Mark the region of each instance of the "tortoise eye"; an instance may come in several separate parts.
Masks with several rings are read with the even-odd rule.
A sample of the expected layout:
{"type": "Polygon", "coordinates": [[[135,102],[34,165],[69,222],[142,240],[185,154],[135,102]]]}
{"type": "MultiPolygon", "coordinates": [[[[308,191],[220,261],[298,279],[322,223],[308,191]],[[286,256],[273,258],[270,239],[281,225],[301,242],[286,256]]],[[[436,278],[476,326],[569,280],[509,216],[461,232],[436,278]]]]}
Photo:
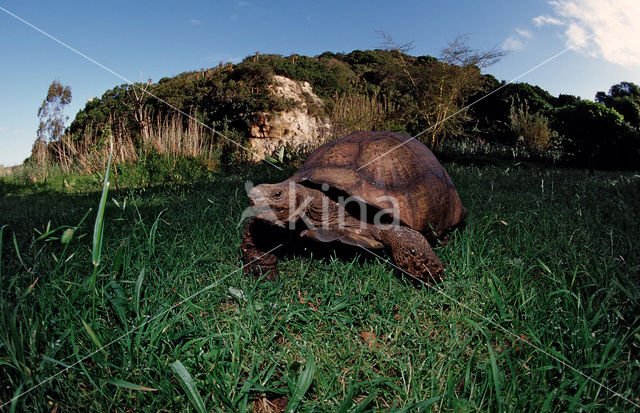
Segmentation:
{"type": "Polygon", "coordinates": [[[282,193],[282,191],[280,190],[276,190],[278,191],[274,191],[272,195],[274,199],[275,197],[276,199],[281,197],[282,193]]]}

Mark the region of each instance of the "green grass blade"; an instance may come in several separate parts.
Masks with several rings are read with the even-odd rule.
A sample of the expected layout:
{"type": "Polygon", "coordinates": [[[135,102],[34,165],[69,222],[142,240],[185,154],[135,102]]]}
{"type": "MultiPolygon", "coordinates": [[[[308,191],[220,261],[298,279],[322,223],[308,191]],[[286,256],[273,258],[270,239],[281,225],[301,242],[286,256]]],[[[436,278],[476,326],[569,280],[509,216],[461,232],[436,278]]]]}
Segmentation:
{"type": "Polygon", "coordinates": [[[359,413],[365,411],[365,410],[372,401],[377,397],[378,393],[378,389],[374,389],[370,394],[357,405],[355,409],[352,410],[352,413],[359,413]]]}
{"type": "Polygon", "coordinates": [[[77,364],[80,368],[89,381],[93,386],[102,396],[106,398],[106,394],[103,391],[101,387],[97,385],[92,376],[91,376],[83,363],[84,359],[80,356],[78,346],[75,340],[75,335],[72,329],[70,339],[70,341],[73,349],[73,353],[78,363],[77,364]]]}
{"type": "Polygon", "coordinates": [[[401,411],[404,412],[420,412],[427,411],[428,408],[442,398],[441,396],[437,396],[417,403],[401,411]]]}
{"type": "Polygon", "coordinates": [[[149,247],[149,254],[152,255],[154,254],[156,245],[156,236],[160,218],[164,210],[159,213],[154,222],[152,225],[149,235],[148,243],[149,247]]]}
{"type": "Polygon", "coordinates": [[[226,388],[221,386],[224,383],[223,376],[218,375],[217,368],[209,370],[208,374],[213,380],[214,384],[211,389],[212,389],[213,400],[217,400],[219,399],[222,404],[226,406],[232,410],[236,410],[234,402],[227,397],[229,394],[226,388]]]}
{"type": "Polygon", "coordinates": [[[158,390],[157,389],[136,384],[126,381],[118,379],[108,378],[101,378],[104,382],[115,385],[115,386],[129,389],[139,391],[153,392],[158,390]]]}
{"type": "Polygon", "coordinates": [[[89,336],[94,343],[98,348],[98,349],[102,349],[103,347],[101,341],[96,333],[91,326],[88,325],[85,321],[81,319],[83,325],[89,336]]]}
{"type": "Polygon", "coordinates": [[[48,362],[60,365],[61,366],[64,368],[70,369],[71,367],[72,366],[68,364],[63,362],[64,361],[57,360],[45,355],[43,355],[42,358],[42,360],[48,362]]]}
{"type": "Polygon", "coordinates": [[[16,389],[12,398],[11,404],[9,412],[12,413],[16,412],[20,398],[21,397],[19,397],[22,392],[23,387],[25,383],[21,383],[16,389]]]}
{"type": "Polygon", "coordinates": [[[198,413],[206,413],[207,411],[204,403],[198,391],[196,384],[189,373],[184,366],[178,359],[170,365],[170,366],[175,375],[192,404],[198,413]]]}
{"type": "Polygon", "coordinates": [[[140,272],[135,285],[135,303],[136,313],[138,317],[139,319],[140,317],[140,305],[141,295],[142,285],[144,278],[145,271],[145,267],[143,267],[140,272]]]}
{"type": "Polygon", "coordinates": [[[501,390],[501,386],[498,366],[497,365],[496,357],[492,347],[488,341],[487,346],[489,352],[491,368],[494,386],[496,393],[496,397],[498,405],[498,410],[503,411],[502,405],[501,390]]]}
{"type": "MultiPolygon", "coordinates": [[[[4,226],[0,227],[0,282],[2,279],[2,271],[3,267],[2,263],[3,263],[2,257],[3,245],[3,239],[4,229],[8,226],[6,225],[2,225],[4,226]]],[[[1,292],[2,292],[1,288],[0,291],[1,292]]]]}
{"type": "Polygon", "coordinates": [[[338,413],[345,413],[353,406],[354,400],[355,388],[358,381],[358,377],[360,370],[363,352],[361,351],[359,355],[357,364],[355,369],[356,373],[354,379],[350,381],[346,397],[341,404],[338,409],[338,413]]]}
{"type": "MultiPolygon", "coordinates": [[[[128,323],[125,311],[121,304],[123,302],[126,300],[119,286],[114,280],[109,283],[115,295],[113,296],[105,290],[104,291],[105,296],[110,303],[117,317],[121,323],[125,330],[129,331],[128,323]]],[[[130,340],[129,336],[127,336],[127,340],[130,340]]]]}
{"type": "Polygon", "coordinates": [[[92,262],[94,266],[98,266],[100,262],[104,229],[104,212],[107,198],[109,183],[108,179],[113,150],[113,144],[111,140],[110,146],[110,150],[107,167],[105,173],[102,193],[96,217],[94,228],[92,248],[92,262]]]}
{"type": "Polygon", "coordinates": [[[298,405],[310,387],[315,375],[316,369],[313,352],[309,351],[304,369],[300,375],[295,389],[286,409],[286,413],[296,411],[298,405]]]}
{"type": "Polygon", "coordinates": [[[16,253],[21,265],[26,269],[26,265],[25,265],[21,255],[20,252],[17,242],[16,235],[15,237],[15,232],[13,232],[13,243],[16,253]]]}
{"type": "Polygon", "coordinates": [[[284,356],[284,352],[278,356],[278,357],[262,379],[261,384],[262,387],[266,386],[266,385],[271,378],[275,372],[277,367],[281,360],[284,356]]]}
{"type": "Polygon", "coordinates": [[[348,409],[353,405],[354,397],[355,383],[353,380],[349,385],[346,397],[339,407],[337,411],[337,413],[347,413],[348,409]]]}

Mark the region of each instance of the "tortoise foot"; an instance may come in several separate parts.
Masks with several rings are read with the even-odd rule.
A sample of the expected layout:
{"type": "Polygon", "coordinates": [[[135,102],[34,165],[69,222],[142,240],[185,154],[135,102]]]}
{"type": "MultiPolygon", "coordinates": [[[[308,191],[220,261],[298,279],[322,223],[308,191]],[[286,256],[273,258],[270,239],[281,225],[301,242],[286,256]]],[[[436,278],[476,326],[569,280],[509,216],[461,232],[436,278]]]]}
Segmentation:
{"type": "Polygon", "coordinates": [[[242,252],[243,272],[257,276],[263,276],[268,280],[274,280],[277,275],[277,262],[279,258],[277,251],[279,245],[274,239],[273,234],[270,234],[272,227],[254,218],[252,218],[247,224],[242,235],[242,252]]]}
{"type": "Polygon", "coordinates": [[[384,243],[390,250],[393,260],[400,270],[404,272],[410,277],[416,279],[429,285],[433,285],[440,282],[444,279],[444,265],[436,255],[426,239],[421,233],[412,229],[405,227],[395,226],[389,229],[381,231],[381,235],[384,243]]]}

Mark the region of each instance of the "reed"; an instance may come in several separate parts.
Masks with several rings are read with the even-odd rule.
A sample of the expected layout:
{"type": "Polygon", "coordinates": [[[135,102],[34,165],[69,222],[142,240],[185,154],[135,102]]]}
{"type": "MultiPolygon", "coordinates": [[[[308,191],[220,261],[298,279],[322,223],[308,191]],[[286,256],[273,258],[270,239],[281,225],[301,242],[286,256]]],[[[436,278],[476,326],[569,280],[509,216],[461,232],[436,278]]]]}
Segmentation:
{"type": "Polygon", "coordinates": [[[154,121],[145,123],[145,134],[133,134],[126,121],[115,116],[110,116],[106,126],[99,126],[91,124],[85,128],[82,136],[66,134],[56,141],[48,143],[35,141],[31,159],[33,165],[28,172],[30,181],[40,181],[47,178],[47,166],[53,164],[59,166],[63,173],[67,174],[77,172],[87,174],[104,171],[109,155],[109,147],[106,136],[111,136],[113,140],[113,164],[135,163],[152,152],[170,156],[174,158],[185,157],[198,157],[214,161],[220,149],[220,143],[213,138],[213,133],[192,117],[174,114],[157,114],[154,121]]]}
{"type": "Polygon", "coordinates": [[[367,130],[379,130],[384,129],[385,124],[392,110],[391,106],[386,99],[381,101],[379,94],[368,95],[353,93],[337,97],[333,102],[331,114],[331,120],[334,130],[335,136],[344,136],[352,132],[367,130]]]}
{"type": "Polygon", "coordinates": [[[149,125],[148,136],[143,142],[145,149],[151,148],[159,153],[177,156],[204,157],[211,157],[215,148],[215,143],[211,135],[203,125],[195,120],[195,116],[191,116],[185,120],[184,115],[177,113],[166,115],[158,114],[153,125],[149,125]]]}

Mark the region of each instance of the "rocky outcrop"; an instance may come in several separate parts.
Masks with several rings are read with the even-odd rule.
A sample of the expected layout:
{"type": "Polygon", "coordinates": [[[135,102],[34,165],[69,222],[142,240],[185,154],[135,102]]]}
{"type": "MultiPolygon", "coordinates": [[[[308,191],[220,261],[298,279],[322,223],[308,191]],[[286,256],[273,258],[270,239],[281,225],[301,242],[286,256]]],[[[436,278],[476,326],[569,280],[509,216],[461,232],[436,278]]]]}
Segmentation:
{"type": "Polygon", "coordinates": [[[325,142],[330,137],[331,127],[329,120],[323,117],[324,109],[324,101],[314,94],[310,84],[306,82],[296,81],[283,76],[274,76],[274,81],[269,90],[277,96],[296,102],[293,108],[285,111],[260,114],[258,122],[250,128],[249,148],[253,153],[253,160],[258,161],[269,155],[275,154],[282,146],[290,150],[297,150],[316,147],[325,142]]]}

